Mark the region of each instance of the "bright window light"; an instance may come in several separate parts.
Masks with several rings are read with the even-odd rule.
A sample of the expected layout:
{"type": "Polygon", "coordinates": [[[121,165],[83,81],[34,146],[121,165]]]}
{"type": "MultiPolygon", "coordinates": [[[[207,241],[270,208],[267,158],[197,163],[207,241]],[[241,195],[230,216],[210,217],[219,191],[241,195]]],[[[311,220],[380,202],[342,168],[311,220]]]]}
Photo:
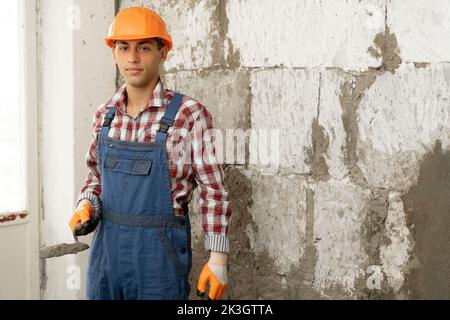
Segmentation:
{"type": "Polygon", "coordinates": [[[0,12],[0,37],[2,44],[0,52],[1,69],[0,78],[0,215],[21,211],[25,209],[25,194],[24,170],[23,133],[23,116],[27,114],[21,113],[21,107],[19,101],[19,45],[18,0],[3,0],[0,12]]]}

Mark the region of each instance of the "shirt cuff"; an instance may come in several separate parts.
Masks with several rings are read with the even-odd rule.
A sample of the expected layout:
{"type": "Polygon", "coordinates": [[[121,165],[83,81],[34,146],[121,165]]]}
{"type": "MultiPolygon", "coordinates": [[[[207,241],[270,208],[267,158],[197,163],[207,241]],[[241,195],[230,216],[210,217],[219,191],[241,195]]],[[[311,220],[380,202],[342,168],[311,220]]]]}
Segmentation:
{"type": "Polygon", "coordinates": [[[101,202],[98,196],[88,191],[86,191],[79,195],[76,205],[76,207],[78,206],[79,202],[85,199],[90,201],[92,205],[94,210],[94,214],[99,215],[100,215],[101,211],[101,202]]]}
{"type": "Polygon", "coordinates": [[[223,235],[217,234],[207,234],[205,239],[204,242],[204,246],[205,250],[209,251],[218,252],[229,253],[229,241],[228,237],[223,235]]]}

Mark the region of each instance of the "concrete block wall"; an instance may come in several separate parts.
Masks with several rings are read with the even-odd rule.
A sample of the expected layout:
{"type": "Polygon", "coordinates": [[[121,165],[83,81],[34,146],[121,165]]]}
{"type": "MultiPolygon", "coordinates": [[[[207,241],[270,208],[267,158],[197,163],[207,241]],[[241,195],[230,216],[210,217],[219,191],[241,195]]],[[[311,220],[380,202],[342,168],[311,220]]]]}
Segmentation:
{"type": "MultiPolygon", "coordinates": [[[[271,148],[277,153],[276,164],[250,163],[251,153],[244,164],[225,158],[226,181],[232,200],[231,248],[229,274],[231,285],[229,297],[234,299],[333,298],[354,299],[407,298],[450,298],[449,210],[450,206],[450,100],[450,3],[445,0],[428,2],[417,0],[262,0],[215,0],[143,1],[121,0],[118,7],[142,5],[157,10],[166,22],[175,44],[164,67],[163,77],[167,86],[191,96],[204,103],[213,116],[215,126],[225,133],[227,129],[255,130],[267,130],[275,135],[271,148]]],[[[191,281],[194,288],[201,267],[208,257],[203,248],[198,206],[194,197],[192,208],[194,260],[191,281]]],[[[250,144],[257,138],[250,136],[250,144]]]]}

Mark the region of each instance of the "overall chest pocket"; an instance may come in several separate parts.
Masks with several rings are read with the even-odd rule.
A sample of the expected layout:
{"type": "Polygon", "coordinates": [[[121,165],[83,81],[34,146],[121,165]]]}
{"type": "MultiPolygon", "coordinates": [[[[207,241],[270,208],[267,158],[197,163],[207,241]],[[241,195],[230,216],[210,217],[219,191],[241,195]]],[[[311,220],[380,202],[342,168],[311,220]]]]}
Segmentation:
{"type": "Polygon", "coordinates": [[[124,158],[111,155],[106,155],[104,166],[105,169],[111,171],[124,173],[134,175],[149,175],[152,165],[152,159],[140,159],[124,158]]]}

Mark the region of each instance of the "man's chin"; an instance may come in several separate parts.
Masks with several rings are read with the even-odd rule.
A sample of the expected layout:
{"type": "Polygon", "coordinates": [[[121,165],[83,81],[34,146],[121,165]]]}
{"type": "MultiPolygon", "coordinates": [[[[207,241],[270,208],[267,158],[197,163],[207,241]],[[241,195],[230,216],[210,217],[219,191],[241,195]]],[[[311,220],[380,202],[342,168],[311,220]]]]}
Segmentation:
{"type": "Polygon", "coordinates": [[[129,86],[137,88],[144,88],[150,85],[150,81],[146,81],[134,79],[126,79],[125,81],[127,86],[129,86]]]}

